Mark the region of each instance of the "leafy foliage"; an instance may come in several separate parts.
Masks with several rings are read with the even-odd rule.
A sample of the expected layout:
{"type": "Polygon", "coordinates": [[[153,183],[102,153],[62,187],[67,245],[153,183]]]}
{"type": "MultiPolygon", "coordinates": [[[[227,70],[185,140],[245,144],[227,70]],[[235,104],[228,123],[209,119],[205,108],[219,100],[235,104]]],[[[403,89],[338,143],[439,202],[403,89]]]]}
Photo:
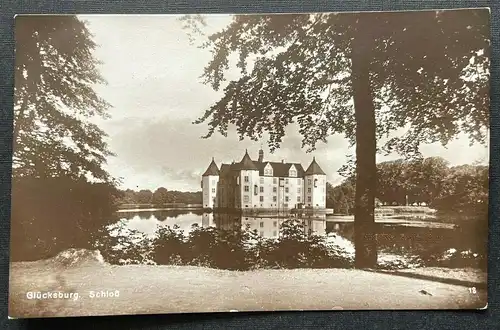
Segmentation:
{"type": "Polygon", "coordinates": [[[244,270],[260,268],[297,268],[350,267],[352,260],[348,257],[337,246],[328,246],[325,241],[325,237],[317,236],[306,233],[302,224],[296,220],[287,220],[282,223],[282,233],[278,239],[268,239],[260,236],[254,231],[239,226],[229,229],[223,229],[211,227],[205,228],[200,227],[195,224],[189,234],[176,227],[160,227],[154,237],[147,237],[137,232],[124,230],[123,225],[114,226],[113,235],[106,235],[104,231],[95,248],[100,249],[106,261],[115,264],[127,264],[134,263],[143,264],[188,265],[235,270],[244,270]],[[118,232],[114,232],[116,227],[121,228],[118,232]]]}
{"type": "Polygon", "coordinates": [[[93,242],[93,248],[100,250],[107,262],[114,264],[154,264],[151,260],[153,253],[153,243],[150,237],[143,233],[137,230],[131,230],[126,227],[123,221],[105,225],[99,228],[99,234],[93,242]]]}
{"type": "Polygon", "coordinates": [[[269,144],[272,149],[279,147],[285,126],[294,122],[299,124],[304,146],[314,149],[316,143],[335,133],[343,133],[355,144],[355,124],[353,108],[350,60],[354,38],[366,41],[366,53],[363,59],[370,71],[370,82],[377,113],[377,133],[379,138],[398,128],[409,127],[405,136],[390,139],[384,147],[388,151],[397,150],[406,154],[418,152],[418,145],[423,142],[447,142],[459,132],[468,132],[474,141],[485,142],[486,136],[484,128],[489,126],[488,88],[489,42],[488,12],[484,10],[446,11],[380,13],[260,15],[236,15],[230,25],[220,32],[211,35],[203,46],[212,51],[213,57],[203,73],[204,81],[217,90],[223,88],[224,96],[195,123],[208,122],[210,128],[207,137],[218,131],[225,136],[229,124],[236,125],[239,135],[261,140],[264,132],[269,132],[269,144]],[[237,55],[241,78],[226,83],[226,71],[230,68],[231,54],[237,55]]]}
{"type": "Polygon", "coordinates": [[[105,83],[98,70],[99,62],[94,58],[93,51],[96,46],[86,25],[75,16],[36,16],[17,16],[15,24],[16,41],[13,166],[11,239],[12,243],[12,259],[17,260],[34,260],[54,255],[68,248],[87,248],[98,234],[99,228],[109,220],[120,194],[115,188],[117,183],[104,168],[107,157],[112,155],[105,141],[105,133],[91,121],[95,117],[107,118],[110,105],[95,93],[94,85],[105,83]]]}
{"type": "Polygon", "coordinates": [[[488,209],[489,175],[489,170],[487,166],[482,166],[463,165],[461,166],[451,167],[443,181],[442,189],[433,204],[439,210],[445,210],[449,212],[464,214],[480,214],[487,215],[488,209]]]}
{"type": "Polygon", "coordinates": [[[347,215],[352,214],[354,209],[355,191],[355,186],[350,182],[346,180],[346,181],[339,185],[334,187],[329,183],[327,183],[326,194],[326,208],[332,208],[336,214],[342,214],[347,215]]]}
{"type": "MultiPolygon", "coordinates": [[[[442,157],[430,157],[411,160],[400,159],[377,164],[378,172],[378,182],[376,198],[383,204],[388,205],[425,204],[438,210],[448,213],[473,214],[486,214],[488,207],[489,173],[486,165],[464,165],[451,167],[442,157]]],[[[351,214],[344,210],[352,210],[354,203],[354,195],[355,185],[354,178],[350,177],[338,186],[334,187],[327,183],[327,207],[331,207],[339,214],[351,214]]]]}
{"type": "Polygon", "coordinates": [[[96,46],[85,24],[75,16],[47,16],[17,16],[15,25],[16,43],[14,124],[14,176],[50,177],[63,176],[74,178],[89,175],[99,180],[110,181],[110,177],[102,167],[108,156],[112,155],[104,141],[105,133],[88,119],[97,116],[106,118],[110,105],[98,96],[93,89],[95,84],[105,83],[98,71],[98,61],[94,58],[92,53],[96,46]]]}

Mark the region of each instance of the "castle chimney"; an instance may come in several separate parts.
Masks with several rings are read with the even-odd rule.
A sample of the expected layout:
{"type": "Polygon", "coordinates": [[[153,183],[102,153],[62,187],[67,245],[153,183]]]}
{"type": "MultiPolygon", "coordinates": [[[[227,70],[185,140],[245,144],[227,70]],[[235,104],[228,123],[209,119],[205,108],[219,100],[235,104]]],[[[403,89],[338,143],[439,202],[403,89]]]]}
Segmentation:
{"type": "Polygon", "coordinates": [[[284,160],[282,158],[282,163],[284,163],[284,160]]]}
{"type": "Polygon", "coordinates": [[[259,162],[263,162],[264,153],[262,149],[262,147],[259,151],[258,163],[259,162]]]}

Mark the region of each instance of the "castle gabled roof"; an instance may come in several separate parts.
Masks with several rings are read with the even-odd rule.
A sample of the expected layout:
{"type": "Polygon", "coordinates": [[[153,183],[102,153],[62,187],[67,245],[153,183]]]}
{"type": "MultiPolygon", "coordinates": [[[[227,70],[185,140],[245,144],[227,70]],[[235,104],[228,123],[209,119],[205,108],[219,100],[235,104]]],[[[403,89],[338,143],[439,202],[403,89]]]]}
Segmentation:
{"type": "Polygon", "coordinates": [[[325,173],[317,163],[315,159],[315,157],[313,157],[313,160],[306,171],[304,175],[326,175],[325,173]]]}
{"type": "Polygon", "coordinates": [[[257,166],[255,164],[256,162],[252,161],[248,153],[248,151],[246,151],[244,156],[240,163],[239,162],[238,170],[258,170],[257,166]]]}
{"type": "Polygon", "coordinates": [[[234,162],[231,164],[222,164],[220,170],[220,176],[231,176],[236,175],[237,171],[242,170],[258,170],[260,176],[264,176],[264,170],[268,163],[273,169],[273,177],[289,177],[289,171],[291,166],[295,166],[297,173],[297,177],[304,177],[304,175],[314,175],[312,174],[326,175],[325,173],[316,162],[314,157],[312,162],[306,172],[300,163],[296,163],[274,162],[253,160],[252,161],[247,151],[240,162],[234,162]]]}
{"type": "Polygon", "coordinates": [[[219,174],[219,170],[214,160],[214,158],[212,158],[212,162],[210,164],[207,169],[202,176],[218,176],[219,174]]]}
{"type": "Polygon", "coordinates": [[[289,177],[289,171],[292,165],[294,165],[297,171],[297,177],[302,177],[304,174],[304,170],[301,164],[297,163],[270,162],[265,161],[261,163],[256,163],[257,166],[259,170],[259,174],[260,176],[264,176],[264,168],[268,165],[266,164],[270,164],[273,169],[273,176],[280,177],[289,177]]]}

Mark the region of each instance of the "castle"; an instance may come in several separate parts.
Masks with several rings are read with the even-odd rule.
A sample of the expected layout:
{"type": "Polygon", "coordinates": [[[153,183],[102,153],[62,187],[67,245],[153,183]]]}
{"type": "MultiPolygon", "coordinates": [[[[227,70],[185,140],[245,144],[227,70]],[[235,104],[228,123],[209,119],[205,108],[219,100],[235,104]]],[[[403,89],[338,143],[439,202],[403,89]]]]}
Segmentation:
{"type": "Polygon", "coordinates": [[[326,209],[326,175],[314,158],[305,172],[300,163],[271,162],[264,160],[264,152],[260,149],[258,160],[252,160],[247,151],[239,163],[221,164],[220,170],[213,159],[207,169],[202,175],[203,207],[215,209],[262,209],[274,211],[284,211],[299,208],[326,209]]]}

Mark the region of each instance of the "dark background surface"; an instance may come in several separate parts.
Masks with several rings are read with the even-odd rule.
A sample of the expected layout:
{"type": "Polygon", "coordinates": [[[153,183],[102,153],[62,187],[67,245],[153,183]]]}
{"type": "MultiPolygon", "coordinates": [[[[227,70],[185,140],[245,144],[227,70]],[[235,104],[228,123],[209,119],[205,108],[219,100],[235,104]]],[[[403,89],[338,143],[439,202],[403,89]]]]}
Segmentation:
{"type": "Polygon", "coordinates": [[[423,0],[379,1],[302,1],[298,0],[278,1],[225,1],[221,0],[163,1],[137,1],[133,0],[111,1],[82,0],[70,1],[20,1],[2,0],[0,6],[0,78],[0,280],[0,329],[49,329],[56,326],[65,329],[186,329],[306,329],[310,328],[357,329],[498,329],[500,323],[498,290],[500,286],[499,279],[500,246],[499,237],[500,229],[499,210],[500,110],[500,49],[500,1],[427,1],[423,0]],[[487,311],[360,311],[233,313],[166,315],[132,316],[15,320],[7,320],[10,198],[11,159],[14,49],[13,16],[20,13],[82,14],[86,13],[129,14],[233,13],[343,11],[404,10],[462,8],[468,7],[490,7],[492,19],[491,86],[491,144],[490,217],[488,299],[489,303],[487,311]]]}

